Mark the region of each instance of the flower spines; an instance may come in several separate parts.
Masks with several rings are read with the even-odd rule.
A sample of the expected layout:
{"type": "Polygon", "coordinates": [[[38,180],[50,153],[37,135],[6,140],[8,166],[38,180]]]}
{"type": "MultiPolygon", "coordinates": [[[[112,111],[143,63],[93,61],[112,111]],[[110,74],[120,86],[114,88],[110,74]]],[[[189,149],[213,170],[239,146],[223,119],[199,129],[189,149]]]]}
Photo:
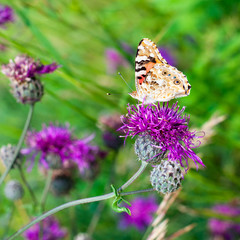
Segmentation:
{"type": "Polygon", "coordinates": [[[137,106],[128,106],[128,114],[121,117],[123,125],[119,130],[123,131],[125,134],[125,139],[130,136],[132,138],[137,135],[149,135],[154,141],[158,142],[159,147],[163,152],[168,150],[168,160],[176,161],[179,162],[182,167],[188,168],[188,158],[192,159],[198,168],[198,164],[204,165],[202,161],[191,149],[195,147],[193,144],[193,140],[198,137],[196,132],[191,132],[188,126],[190,118],[189,116],[183,114],[185,107],[180,110],[176,102],[170,109],[169,105],[164,103],[162,107],[161,107],[159,102],[158,105],[151,104],[147,105],[142,104],[137,106]]]}

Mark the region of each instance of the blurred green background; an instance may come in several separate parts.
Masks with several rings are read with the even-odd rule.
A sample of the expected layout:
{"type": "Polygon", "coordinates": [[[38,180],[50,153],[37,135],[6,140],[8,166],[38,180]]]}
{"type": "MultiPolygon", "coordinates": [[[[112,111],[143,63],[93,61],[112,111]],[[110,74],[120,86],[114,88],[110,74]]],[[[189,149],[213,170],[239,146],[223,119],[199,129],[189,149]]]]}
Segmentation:
{"type": "MultiPolygon", "coordinates": [[[[206,168],[197,172],[192,169],[183,180],[183,189],[176,203],[167,214],[170,219],[168,230],[169,234],[191,223],[197,223],[196,228],[178,239],[206,239],[210,236],[206,225],[211,212],[201,210],[212,207],[215,203],[228,203],[239,196],[240,188],[239,174],[240,164],[240,143],[239,139],[240,123],[239,115],[240,93],[240,30],[240,8],[239,1],[171,0],[127,1],[94,0],[90,1],[67,0],[49,1],[45,0],[25,1],[13,0],[0,2],[9,5],[15,10],[16,21],[0,31],[0,41],[7,47],[0,55],[0,64],[6,63],[22,52],[39,59],[45,64],[55,61],[63,66],[57,71],[42,78],[45,88],[45,94],[41,103],[37,103],[31,127],[40,130],[42,123],[57,122],[62,123],[69,122],[79,137],[94,132],[96,135],[95,142],[104,148],[98,123],[99,115],[116,113],[125,114],[127,103],[136,103],[127,93],[131,91],[116,73],[109,74],[106,58],[106,49],[113,48],[127,60],[128,64],[118,69],[132,88],[134,88],[134,64],[135,54],[139,41],[147,36],[159,46],[169,48],[176,61],[176,67],[187,75],[192,88],[189,96],[178,100],[180,106],[186,106],[186,112],[191,115],[191,126],[199,128],[216,112],[228,118],[216,127],[216,135],[211,139],[211,143],[197,150],[201,155],[206,168]],[[178,208],[180,204],[196,210],[198,214],[181,213],[178,208]],[[121,43],[125,43],[132,47],[134,53],[130,54],[124,51],[121,43]],[[106,95],[109,91],[112,95],[106,95]]],[[[114,161],[116,174],[114,183],[119,186],[132,175],[139,165],[133,152],[133,142],[128,141],[117,156],[112,151],[102,163],[100,176],[91,184],[91,189],[87,194],[88,183],[79,181],[71,195],[66,198],[55,199],[53,195],[49,197],[48,210],[64,202],[90,195],[102,194],[104,190],[110,191],[108,180],[114,161]]],[[[0,144],[16,143],[20,135],[29,107],[18,104],[9,92],[9,81],[2,73],[0,93],[0,127],[1,131],[0,144]]],[[[113,213],[110,200],[107,204],[94,234],[94,239],[141,239],[142,233],[133,228],[123,231],[118,229],[118,214],[113,213]]],[[[92,204],[63,211],[57,214],[62,225],[68,228],[70,220],[65,217],[68,211],[76,218],[74,232],[85,232],[98,204],[92,204]]],[[[43,177],[38,172],[37,165],[28,177],[39,195],[44,184],[43,177]]],[[[148,176],[149,170],[131,186],[129,190],[143,189],[149,187],[148,176]]],[[[0,211],[2,223],[11,206],[9,202],[1,197],[0,211]]],[[[13,233],[23,224],[20,217],[9,231],[13,233]]],[[[69,239],[73,239],[70,233],[69,239]]]]}

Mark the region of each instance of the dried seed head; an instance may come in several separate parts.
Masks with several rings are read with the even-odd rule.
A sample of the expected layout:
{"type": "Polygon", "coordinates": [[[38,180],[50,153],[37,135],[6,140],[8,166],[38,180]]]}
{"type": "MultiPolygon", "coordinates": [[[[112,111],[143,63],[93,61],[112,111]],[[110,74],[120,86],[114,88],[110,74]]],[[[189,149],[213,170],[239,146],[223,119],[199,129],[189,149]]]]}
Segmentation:
{"type": "Polygon", "coordinates": [[[19,182],[15,180],[10,180],[12,181],[9,181],[6,185],[4,190],[5,196],[9,199],[13,201],[18,200],[22,198],[24,194],[24,191],[22,186],[19,182]]]}
{"type": "MultiPolygon", "coordinates": [[[[10,144],[7,145],[3,146],[0,149],[0,157],[2,160],[6,168],[8,168],[8,167],[12,161],[13,159],[13,158],[16,148],[17,147],[10,144]]],[[[13,168],[17,166],[18,165],[20,165],[23,159],[23,155],[20,153],[19,153],[13,166],[13,168]]]]}
{"type": "Polygon", "coordinates": [[[180,166],[181,165],[177,163],[172,161],[169,161],[165,160],[167,161],[162,161],[158,166],[154,167],[151,173],[150,180],[152,185],[155,190],[164,194],[173,192],[177,190],[181,185],[182,178],[182,174],[180,166]]]}

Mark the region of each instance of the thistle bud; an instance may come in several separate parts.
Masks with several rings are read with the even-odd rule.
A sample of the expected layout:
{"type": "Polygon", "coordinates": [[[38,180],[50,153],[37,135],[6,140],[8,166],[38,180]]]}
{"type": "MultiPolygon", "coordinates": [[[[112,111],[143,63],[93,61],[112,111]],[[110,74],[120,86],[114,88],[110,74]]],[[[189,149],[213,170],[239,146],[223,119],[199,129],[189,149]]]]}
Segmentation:
{"type": "Polygon", "coordinates": [[[162,151],[160,147],[159,148],[159,143],[153,140],[150,135],[139,135],[135,142],[135,152],[141,161],[145,161],[151,164],[159,164],[165,157],[166,159],[166,151],[162,151]]]}
{"type": "MultiPolygon", "coordinates": [[[[16,146],[14,146],[10,144],[3,146],[0,148],[0,157],[2,160],[6,168],[8,168],[12,161],[16,150],[16,146]]],[[[13,166],[14,169],[17,165],[20,165],[22,160],[23,160],[23,156],[20,152],[17,157],[13,166]]]]}
{"type": "Polygon", "coordinates": [[[152,173],[151,171],[150,181],[152,185],[155,190],[164,194],[173,192],[177,190],[181,185],[182,177],[183,176],[181,171],[180,164],[177,163],[172,161],[165,160],[160,163],[160,164],[153,168],[152,173]]]}
{"type": "Polygon", "coordinates": [[[24,194],[24,191],[22,186],[19,182],[15,180],[12,180],[8,182],[5,187],[4,191],[5,195],[8,199],[13,201],[18,200],[22,198],[24,194]]]}
{"type": "Polygon", "coordinates": [[[80,233],[76,236],[75,236],[74,240],[92,240],[92,238],[86,233],[80,233]]]}

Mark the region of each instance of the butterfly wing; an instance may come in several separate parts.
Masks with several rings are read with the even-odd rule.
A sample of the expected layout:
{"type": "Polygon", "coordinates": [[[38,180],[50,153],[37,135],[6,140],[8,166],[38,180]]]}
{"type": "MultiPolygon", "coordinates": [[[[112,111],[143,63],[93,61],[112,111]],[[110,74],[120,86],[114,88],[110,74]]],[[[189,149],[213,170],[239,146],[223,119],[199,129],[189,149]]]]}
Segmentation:
{"type": "Polygon", "coordinates": [[[168,101],[174,98],[181,97],[189,95],[191,86],[190,86],[185,75],[174,67],[170,66],[167,62],[161,55],[158,50],[155,44],[150,40],[145,38],[140,41],[137,51],[135,62],[135,79],[136,91],[129,93],[132,97],[144,102],[145,104],[152,103],[159,101],[163,102],[168,101]]]}

